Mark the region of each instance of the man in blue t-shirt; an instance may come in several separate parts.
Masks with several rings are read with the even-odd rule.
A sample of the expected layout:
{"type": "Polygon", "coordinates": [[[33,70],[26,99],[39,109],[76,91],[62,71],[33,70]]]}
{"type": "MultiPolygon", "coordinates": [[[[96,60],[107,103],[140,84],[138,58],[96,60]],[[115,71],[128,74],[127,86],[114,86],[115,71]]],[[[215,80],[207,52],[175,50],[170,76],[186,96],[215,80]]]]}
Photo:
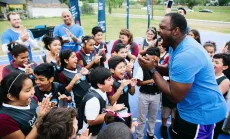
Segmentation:
{"type": "Polygon", "coordinates": [[[159,89],[163,93],[171,100],[177,104],[177,114],[176,114],[174,126],[172,130],[177,135],[172,138],[181,138],[185,139],[194,138],[212,138],[214,129],[217,122],[222,122],[226,115],[226,104],[224,99],[219,89],[215,79],[215,75],[213,66],[210,58],[201,45],[191,38],[186,36],[186,32],[187,22],[185,18],[181,15],[177,13],[169,13],[162,19],[159,25],[159,33],[163,41],[163,47],[169,48],[170,58],[168,66],[158,66],[158,61],[154,61],[154,59],[148,59],[144,57],[139,57],[139,64],[145,69],[149,69],[153,74],[153,78],[159,89]],[[162,75],[167,75],[171,78],[169,83],[162,78],[162,75]]]}
{"type": "Polygon", "coordinates": [[[1,36],[2,44],[2,48],[3,52],[8,53],[9,62],[10,61],[14,59],[12,57],[8,50],[7,44],[11,43],[17,41],[15,42],[21,43],[28,47],[29,56],[30,60],[32,60],[32,56],[31,47],[37,48],[39,47],[36,41],[33,36],[32,32],[30,30],[26,30],[26,28],[21,25],[21,21],[19,13],[11,12],[7,14],[7,18],[9,23],[11,27],[2,33],[2,38],[1,36]]]}
{"type": "Polygon", "coordinates": [[[64,22],[64,24],[59,25],[54,28],[53,36],[59,36],[63,38],[64,44],[62,46],[62,50],[67,49],[71,49],[76,52],[79,50],[81,42],[81,38],[84,34],[83,32],[83,28],[80,26],[76,24],[73,24],[73,18],[70,12],[68,11],[63,11],[62,14],[62,18],[64,22]]]}

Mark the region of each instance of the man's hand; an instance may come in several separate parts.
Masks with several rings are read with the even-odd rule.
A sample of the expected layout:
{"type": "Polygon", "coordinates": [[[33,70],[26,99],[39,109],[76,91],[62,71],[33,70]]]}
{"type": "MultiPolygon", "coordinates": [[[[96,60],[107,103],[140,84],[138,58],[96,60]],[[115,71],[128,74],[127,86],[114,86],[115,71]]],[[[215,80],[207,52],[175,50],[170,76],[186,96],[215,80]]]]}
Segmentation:
{"type": "Polygon", "coordinates": [[[67,36],[72,38],[73,36],[73,35],[67,28],[63,27],[65,31],[67,36]]]}
{"type": "Polygon", "coordinates": [[[29,39],[29,35],[25,27],[21,25],[20,27],[20,31],[19,36],[21,41],[22,40],[24,42],[28,40],[29,39]]]}
{"type": "Polygon", "coordinates": [[[139,55],[138,62],[142,68],[146,70],[150,70],[157,67],[158,65],[158,61],[153,59],[150,59],[146,57],[141,57],[143,56],[139,55]]]}

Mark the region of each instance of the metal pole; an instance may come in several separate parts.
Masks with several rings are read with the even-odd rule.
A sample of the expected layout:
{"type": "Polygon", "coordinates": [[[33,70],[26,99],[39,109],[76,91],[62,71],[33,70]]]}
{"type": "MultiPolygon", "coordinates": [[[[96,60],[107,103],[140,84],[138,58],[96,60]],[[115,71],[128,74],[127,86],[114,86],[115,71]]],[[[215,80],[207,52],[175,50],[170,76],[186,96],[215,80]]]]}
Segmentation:
{"type": "Polygon", "coordinates": [[[126,28],[129,29],[129,0],[125,1],[127,2],[126,9],[126,28]]]}
{"type": "Polygon", "coordinates": [[[152,4],[151,11],[152,11],[151,15],[152,13],[151,18],[153,21],[153,2],[155,1],[151,0],[152,4]]]}

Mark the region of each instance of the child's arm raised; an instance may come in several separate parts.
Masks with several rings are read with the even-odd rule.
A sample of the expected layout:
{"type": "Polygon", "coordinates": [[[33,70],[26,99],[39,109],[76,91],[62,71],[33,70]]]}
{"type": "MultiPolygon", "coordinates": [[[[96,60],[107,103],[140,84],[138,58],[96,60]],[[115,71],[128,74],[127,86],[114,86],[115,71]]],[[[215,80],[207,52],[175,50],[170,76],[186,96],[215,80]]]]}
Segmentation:
{"type": "Polygon", "coordinates": [[[131,80],[122,80],[121,83],[120,87],[117,89],[116,93],[115,93],[111,96],[108,97],[109,99],[110,104],[113,105],[119,98],[123,91],[124,87],[131,83],[131,80]]]}
{"type": "Polygon", "coordinates": [[[131,87],[129,89],[129,93],[132,95],[136,94],[135,93],[135,87],[137,83],[137,80],[133,78],[132,80],[131,78],[131,85],[130,83],[131,87]]]}
{"type": "Polygon", "coordinates": [[[154,83],[154,80],[152,79],[148,80],[142,81],[139,80],[137,83],[137,86],[142,86],[154,83]]]}

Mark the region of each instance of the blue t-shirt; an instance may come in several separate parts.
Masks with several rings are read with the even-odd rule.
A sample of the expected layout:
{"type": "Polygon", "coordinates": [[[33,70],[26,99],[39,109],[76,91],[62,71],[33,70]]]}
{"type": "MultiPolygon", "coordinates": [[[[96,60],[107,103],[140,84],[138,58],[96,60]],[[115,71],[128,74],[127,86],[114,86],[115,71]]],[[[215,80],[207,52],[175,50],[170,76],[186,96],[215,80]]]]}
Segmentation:
{"type": "MultiPolygon", "coordinates": [[[[16,32],[9,28],[9,29],[3,32],[2,35],[2,39],[1,37],[2,43],[3,44],[8,44],[17,40],[19,40],[19,33],[16,32]]],[[[32,60],[32,54],[30,44],[28,47],[29,57],[32,62],[33,58],[32,60]]],[[[29,33],[29,37],[32,39],[34,39],[32,32],[29,30],[26,31],[29,33]]],[[[13,58],[11,54],[9,53],[8,52],[8,57],[9,61],[13,60],[13,58]]]]}
{"type": "MultiPolygon", "coordinates": [[[[19,33],[16,32],[9,28],[10,29],[8,29],[2,33],[2,44],[8,44],[17,40],[19,40],[19,33]]],[[[30,60],[33,60],[31,49],[29,44],[28,48],[29,56],[30,60]]],[[[26,31],[28,32],[31,39],[34,39],[34,37],[31,31],[29,30],[26,31]]],[[[9,61],[13,60],[13,58],[11,54],[9,53],[8,52],[8,57],[9,61]]]]}
{"type": "Polygon", "coordinates": [[[76,24],[74,24],[70,27],[66,26],[65,24],[61,24],[61,25],[55,27],[54,29],[53,36],[58,36],[67,38],[71,41],[68,43],[64,43],[62,47],[62,50],[67,49],[71,49],[76,52],[78,51],[80,47],[81,41],[79,41],[76,43],[69,37],[67,35],[64,29],[65,28],[67,28],[75,37],[79,38],[84,35],[83,30],[84,29],[80,26],[76,24]]]}
{"type": "Polygon", "coordinates": [[[174,52],[171,46],[169,49],[170,56],[169,65],[169,73],[170,79],[176,82],[184,84],[192,83],[192,86],[189,91],[186,97],[182,101],[177,104],[177,108],[179,112],[180,117],[185,120],[192,123],[205,125],[212,124],[216,123],[225,118],[226,114],[226,103],[223,96],[220,91],[218,86],[216,82],[214,70],[211,60],[207,53],[199,43],[190,37],[186,37],[177,47],[174,52]]]}

